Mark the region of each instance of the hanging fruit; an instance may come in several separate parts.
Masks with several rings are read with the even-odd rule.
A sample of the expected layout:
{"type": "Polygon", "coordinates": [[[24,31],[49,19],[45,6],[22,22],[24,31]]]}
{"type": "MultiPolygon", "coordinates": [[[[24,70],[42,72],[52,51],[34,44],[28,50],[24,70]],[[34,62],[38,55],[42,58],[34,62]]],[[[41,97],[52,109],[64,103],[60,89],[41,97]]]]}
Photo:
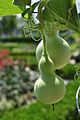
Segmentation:
{"type": "MultiPolygon", "coordinates": [[[[71,51],[70,47],[67,42],[56,33],[50,33],[52,34],[45,35],[46,42],[47,46],[47,50],[50,56],[50,57],[54,63],[54,69],[59,69],[63,67],[69,63],[71,55],[71,51]]],[[[42,54],[43,48],[43,41],[41,41],[37,47],[36,52],[36,57],[38,61],[38,63],[40,59],[42,54]]]]}
{"type": "Polygon", "coordinates": [[[60,101],[64,96],[66,90],[65,85],[63,79],[59,77],[59,76],[55,74],[54,70],[54,66],[53,62],[50,58],[48,54],[42,54],[41,58],[39,62],[39,69],[41,74],[37,81],[35,83],[34,88],[34,92],[38,100],[46,104],[53,104],[60,101]]]}

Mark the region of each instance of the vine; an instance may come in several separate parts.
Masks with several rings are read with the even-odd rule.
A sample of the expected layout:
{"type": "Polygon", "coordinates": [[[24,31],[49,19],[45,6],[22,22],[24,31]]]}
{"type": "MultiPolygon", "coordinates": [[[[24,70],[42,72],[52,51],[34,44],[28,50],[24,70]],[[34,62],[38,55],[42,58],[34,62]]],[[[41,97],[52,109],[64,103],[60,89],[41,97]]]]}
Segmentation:
{"type": "Polygon", "coordinates": [[[75,76],[74,74],[74,79],[76,80],[80,80],[80,64],[79,64],[75,67],[77,67],[76,72],[75,76]]]}

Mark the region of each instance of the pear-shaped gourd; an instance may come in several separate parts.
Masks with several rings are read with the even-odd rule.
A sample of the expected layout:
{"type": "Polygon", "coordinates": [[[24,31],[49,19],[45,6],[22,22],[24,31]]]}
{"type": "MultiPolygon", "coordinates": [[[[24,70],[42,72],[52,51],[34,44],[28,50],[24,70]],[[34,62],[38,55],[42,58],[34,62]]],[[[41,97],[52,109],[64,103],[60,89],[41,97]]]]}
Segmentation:
{"type": "MultiPolygon", "coordinates": [[[[52,33],[48,35],[45,35],[46,42],[47,46],[47,50],[50,56],[50,57],[54,63],[54,69],[59,69],[63,67],[67,64],[68,64],[69,61],[71,56],[71,51],[70,47],[66,41],[62,38],[57,35],[59,34],[52,33]]],[[[43,41],[41,41],[37,47],[36,52],[36,57],[39,62],[40,59],[42,54],[43,48],[43,41]]]]}
{"type": "Polygon", "coordinates": [[[57,75],[53,72],[54,70],[54,66],[53,62],[48,55],[43,54],[39,62],[39,68],[41,75],[37,81],[35,82],[34,89],[35,97],[36,95],[37,99],[43,103],[48,104],[53,104],[60,101],[64,96],[66,88],[65,87],[64,81],[57,75]]]}

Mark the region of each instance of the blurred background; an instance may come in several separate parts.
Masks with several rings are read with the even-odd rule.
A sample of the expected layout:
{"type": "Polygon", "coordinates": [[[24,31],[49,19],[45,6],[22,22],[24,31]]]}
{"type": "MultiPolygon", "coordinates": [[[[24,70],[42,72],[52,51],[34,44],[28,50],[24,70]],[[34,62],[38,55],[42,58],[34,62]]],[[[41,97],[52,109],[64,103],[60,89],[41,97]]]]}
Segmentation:
{"type": "MultiPolygon", "coordinates": [[[[64,99],[55,105],[55,109],[53,112],[53,109],[51,105],[45,105],[37,101],[34,95],[33,89],[34,83],[40,75],[38,69],[38,65],[35,54],[36,48],[39,42],[35,42],[32,38],[24,36],[24,32],[23,29],[26,24],[26,21],[22,19],[20,15],[16,15],[12,16],[0,17],[0,120],[50,120],[80,120],[80,116],[78,112],[77,111],[75,100],[76,92],[80,84],[80,35],[71,31],[67,31],[70,32],[70,37],[68,37],[67,41],[69,44],[71,48],[72,55],[70,61],[70,63],[63,68],[59,70],[54,71],[63,78],[65,82],[66,86],[66,93],[64,99]]],[[[60,35],[64,38],[65,31],[60,31],[60,35]]]]}

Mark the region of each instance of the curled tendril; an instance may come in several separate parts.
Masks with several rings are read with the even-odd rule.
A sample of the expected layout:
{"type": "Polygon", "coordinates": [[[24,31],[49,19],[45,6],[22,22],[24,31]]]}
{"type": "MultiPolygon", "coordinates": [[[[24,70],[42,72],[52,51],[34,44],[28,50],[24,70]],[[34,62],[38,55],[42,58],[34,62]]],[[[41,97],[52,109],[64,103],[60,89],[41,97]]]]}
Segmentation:
{"type": "Polygon", "coordinates": [[[32,31],[30,33],[31,38],[35,41],[37,41],[41,40],[41,35],[39,30],[37,29],[32,29],[32,31]]]}
{"type": "Polygon", "coordinates": [[[80,63],[76,66],[78,66],[76,70],[76,74],[74,76],[75,81],[76,80],[80,80],[80,63]]]}
{"type": "Polygon", "coordinates": [[[68,11],[68,18],[66,22],[66,28],[68,25],[69,20],[70,21],[72,14],[73,13],[71,13],[74,6],[72,5],[70,9],[68,11]]]}
{"type": "Polygon", "coordinates": [[[28,20],[27,19],[27,24],[26,25],[23,29],[25,37],[32,37],[33,40],[38,41],[41,39],[41,36],[39,31],[40,27],[39,29],[39,24],[35,24],[33,18],[32,18],[28,20]],[[38,33],[38,37],[37,35],[38,33]]]}
{"type": "Polygon", "coordinates": [[[24,33],[25,37],[29,37],[30,35],[31,28],[24,28],[23,31],[24,29],[24,33]]]}

